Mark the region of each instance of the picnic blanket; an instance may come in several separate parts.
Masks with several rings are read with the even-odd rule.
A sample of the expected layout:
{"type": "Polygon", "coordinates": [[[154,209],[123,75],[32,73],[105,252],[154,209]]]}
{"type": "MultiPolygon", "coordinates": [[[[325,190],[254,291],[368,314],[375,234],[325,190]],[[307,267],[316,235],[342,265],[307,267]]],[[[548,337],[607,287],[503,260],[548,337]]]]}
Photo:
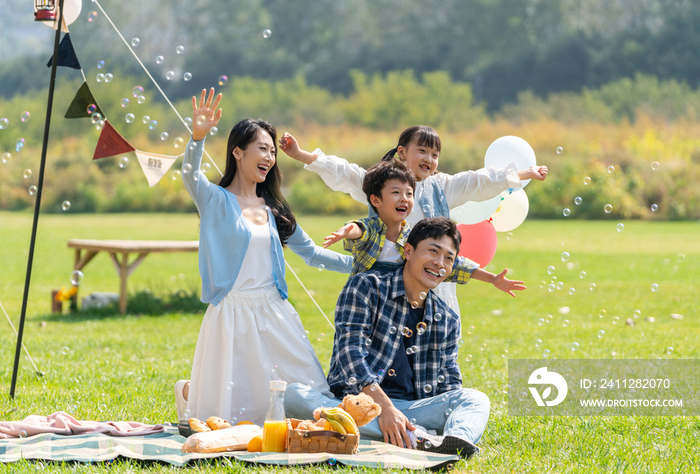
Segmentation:
{"type": "Polygon", "coordinates": [[[48,416],[31,415],[20,421],[0,422],[0,439],[14,438],[32,436],[45,433],[50,433],[62,435],[76,435],[97,432],[113,436],[130,436],[147,435],[164,431],[162,425],[148,425],[136,422],[119,421],[102,422],[79,420],[60,410],[48,416]]]}
{"type": "Polygon", "coordinates": [[[163,432],[145,436],[115,437],[99,433],[95,433],[67,436],[46,433],[24,438],[0,439],[0,462],[7,463],[24,459],[58,461],[72,461],[85,462],[108,461],[121,457],[145,461],[158,461],[181,467],[193,460],[220,457],[230,457],[246,462],[274,465],[302,465],[321,464],[370,467],[377,468],[442,469],[459,461],[459,457],[400,448],[378,441],[360,440],[358,455],[334,455],[326,453],[308,454],[262,453],[237,452],[204,454],[192,453],[182,453],[181,448],[185,440],[178,432],[177,427],[164,425],[163,432]]]}

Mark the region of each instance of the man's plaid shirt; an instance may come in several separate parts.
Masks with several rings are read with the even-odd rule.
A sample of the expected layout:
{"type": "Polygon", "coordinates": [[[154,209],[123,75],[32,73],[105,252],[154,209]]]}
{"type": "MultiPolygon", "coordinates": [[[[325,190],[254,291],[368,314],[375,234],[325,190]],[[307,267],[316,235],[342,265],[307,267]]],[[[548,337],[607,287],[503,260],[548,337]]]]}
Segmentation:
{"type": "MultiPolygon", "coordinates": [[[[381,383],[401,347],[401,340],[410,306],[405,292],[402,267],[393,272],[364,272],[351,277],[341,292],[336,307],[333,351],[328,378],[329,386],[336,397],[340,398],[349,393],[357,394],[364,386],[374,383],[381,383]]],[[[430,290],[426,298],[423,322],[428,326],[423,334],[415,328],[409,328],[416,334],[415,343],[417,350],[414,355],[414,386],[418,399],[431,397],[444,392],[461,388],[462,379],[457,360],[460,329],[460,319],[448,306],[430,290]],[[440,376],[444,377],[443,382],[438,381],[440,376]]]]}
{"type": "MultiPolygon", "coordinates": [[[[360,273],[368,271],[374,265],[381,253],[385,243],[387,227],[378,216],[374,216],[348,222],[357,224],[362,232],[361,237],[355,240],[343,239],[344,249],[352,254],[354,261],[351,276],[360,273]]],[[[457,256],[454,263],[452,273],[444,280],[462,284],[468,283],[472,272],[479,267],[477,263],[461,256],[457,256]]],[[[403,226],[395,245],[398,252],[403,258],[405,244],[411,229],[404,221],[403,226]]]]}

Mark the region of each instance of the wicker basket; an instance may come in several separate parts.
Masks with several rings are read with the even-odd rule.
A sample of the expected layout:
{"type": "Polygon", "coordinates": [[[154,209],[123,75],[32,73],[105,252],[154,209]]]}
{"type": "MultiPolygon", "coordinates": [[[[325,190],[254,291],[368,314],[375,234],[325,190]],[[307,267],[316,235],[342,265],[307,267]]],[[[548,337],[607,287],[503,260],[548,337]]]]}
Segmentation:
{"type": "Polygon", "coordinates": [[[356,454],[358,449],[360,435],[343,435],[334,431],[325,430],[313,431],[306,431],[296,430],[297,425],[302,421],[295,419],[287,419],[287,453],[313,453],[324,452],[334,454],[356,454]]]}

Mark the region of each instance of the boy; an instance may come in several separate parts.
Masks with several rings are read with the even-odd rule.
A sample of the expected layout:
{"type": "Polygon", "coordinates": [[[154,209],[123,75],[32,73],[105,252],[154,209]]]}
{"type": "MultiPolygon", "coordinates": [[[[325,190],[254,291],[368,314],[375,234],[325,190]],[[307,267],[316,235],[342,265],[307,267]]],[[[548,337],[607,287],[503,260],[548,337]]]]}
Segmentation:
{"type": "MultiPolygon", "coordinates": [[[[413,207],[413,195],[415,188],[415,178],[411,170],[402,162],[398,160],[381,162],[369,169],[363,180],[363,190],[372,209],[376,215],[350,222],[325,238],[323,244],[326,248],[344,238],[344,249],[352,253],[354,260],[351,276],[368,270],[389,271],[395,270],[404,264],[404,246],[411,229],[405,221],[413,207]]],[[[456,256],[452,272],[447,274],[445,280],[465,284],[472,278],[481,281],[492,283],[499,289],[515,297],[513,290],[524,290],[523,281],[515,281],[505,278],[507,269],[497,275],[479,268],[475,262],[460,256],[456,256]]]]}

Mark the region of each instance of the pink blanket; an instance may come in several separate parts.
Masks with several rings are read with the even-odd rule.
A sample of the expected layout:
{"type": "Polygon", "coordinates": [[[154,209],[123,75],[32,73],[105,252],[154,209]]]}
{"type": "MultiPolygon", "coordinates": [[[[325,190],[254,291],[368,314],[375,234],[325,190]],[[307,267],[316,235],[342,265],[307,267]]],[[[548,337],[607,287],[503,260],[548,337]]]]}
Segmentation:
{"type": "Polygon", "coordinates": [[[52,433],[62,435],[77,435],[89,433],[102,433],[107,435],[121,437],[146,435],[163,432],[163,425],[150,425],[134,422],[118,421],[102,422],[79,420],[64,412],[60,411],[47,416],[31,415],[20,421],[0,422],[0,439],[16,438],[35,435],[43,433],[52,433]]]}

